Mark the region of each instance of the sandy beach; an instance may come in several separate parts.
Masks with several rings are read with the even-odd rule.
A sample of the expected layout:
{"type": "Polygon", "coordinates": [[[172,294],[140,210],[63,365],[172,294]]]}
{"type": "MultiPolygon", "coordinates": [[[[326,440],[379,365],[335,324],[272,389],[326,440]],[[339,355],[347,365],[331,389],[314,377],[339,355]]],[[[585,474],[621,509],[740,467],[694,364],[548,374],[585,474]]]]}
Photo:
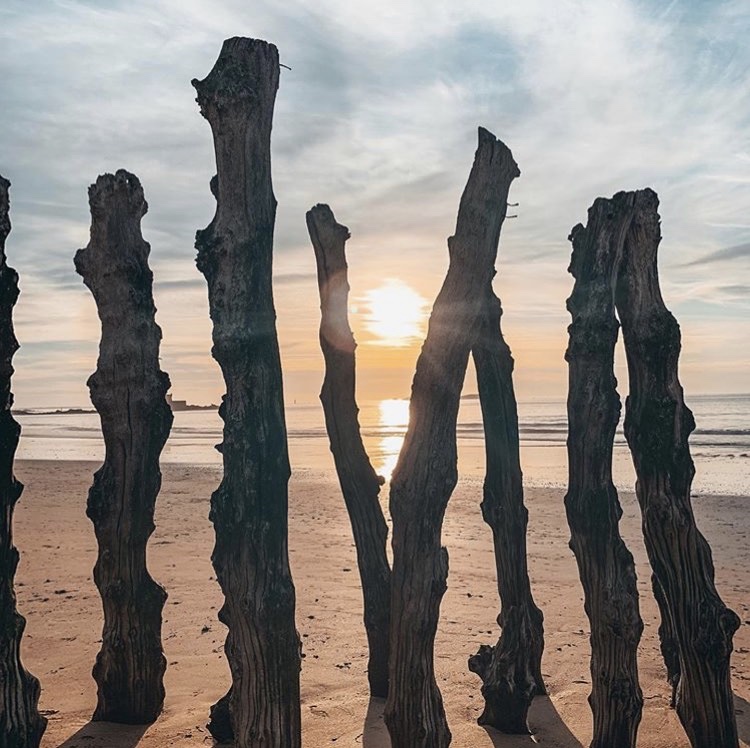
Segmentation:
{"type": "MultiPolygon", "coordinates": [[[[22,554],[17,579],[19,609],[28,619],[23,662],[42,682],[41,708],[50,720],[42,747],[121,748],[207,745],[212,741],[205,727],[209,706],[226,690],[230,678],[222,650],[225,630],[215,617],[222,598],[210,564],[213,530],[207,518],[209,495],[220,479],[220,468],[166,465],[156,516],[157,529],[151,541],[149,563],[152,574],[168,591],[163,634],[167,663],[165,711],[157,723],[144,729],[88,722],[95,704],[95,686],[90,673],[98,647],[102,622],[100,603],[91,573],[95,558],[94,530],[85,515],[86,495],[96,464],[81,462],[19,461],[15,472],[27,486],[17,511],[15,542],[22,554]]],[[[591,714],[586,700],[590,689],[588,631],[574,558],[567,546],[568,534],[560,489],[528,488],[530,569],[536,601],[545,614],[546,649],[543,665],[550,696],[536,699],[529,717],[534,737],[509,737],[479,727],[474,723],[481,710],[480,682],[465,665],[480,643],[495,643],[497,600],[490,533],[480,516],[481,480],[463,479],[454,494],[446,518],[443,537],[450,553],[450,572],[436,648],[438,677],[456,748],[541,745],[563,748],[589,745],[591,714]]],[[[297,622],[304,649],[302,677],[303,745],[386,748],[390,745],[382,719],[382,702],[369,703],[365,670],[366,653],[358,575],[348,519],[334,474],[297,470],[290,485],[290,557],[297,591],[297,622]]],[[[750,518],[746,497],[697,496],[693,500],[699,525],[713,547],[717,584],[725,601],[739,613],[743,623],[734,640],[733,677],[741,745],[750,745],[750,518]]],[[[650,573],[640,537],[638,508],[633,494],[622,494],[624,538],[636,556],[644,631],[640,652],[640,675],[645,701],[638,745],[644,748],[688,748],[688,743],[674,713],[668,708],[669,691],[658,649],[656,608],[650,590],[650,573]]]]}

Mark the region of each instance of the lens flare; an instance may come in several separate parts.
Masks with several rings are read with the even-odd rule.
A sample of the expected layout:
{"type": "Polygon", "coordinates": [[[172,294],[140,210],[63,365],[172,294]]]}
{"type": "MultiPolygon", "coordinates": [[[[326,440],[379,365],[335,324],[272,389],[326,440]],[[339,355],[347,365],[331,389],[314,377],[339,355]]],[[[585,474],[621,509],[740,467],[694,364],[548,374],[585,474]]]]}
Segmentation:
{"type": "Polygon", "coordinates": [[[411,287],[399,280],[389,279],[379,286],[367,292],[362,299],[365,310],[365,327],[376,339],[375,344],[394,347],[405,347],[423,338],[427,304],[425,299],[411,287]]]}

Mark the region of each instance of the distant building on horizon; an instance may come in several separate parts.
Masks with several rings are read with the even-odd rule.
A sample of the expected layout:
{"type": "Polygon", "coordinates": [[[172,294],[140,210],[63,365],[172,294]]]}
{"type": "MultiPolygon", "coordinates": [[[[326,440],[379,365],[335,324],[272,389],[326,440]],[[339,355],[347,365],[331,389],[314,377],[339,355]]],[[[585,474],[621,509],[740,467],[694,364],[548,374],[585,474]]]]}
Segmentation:
{"type": "Polygon", "coordinates": [[[218,406],[214,404],[208,405],[194,405],[190,404],[185,400],[175,400],[170,392],[166,396],[167,403],[173,412],[200,410],[214,410],[218,409],[218,406]]]}
{"type": "Polygon", "coordinates": [[[167,403],[173,411],[185,410],[189,407],[186,400],[175,400],[170,392],[166,395],[167,403]]]}

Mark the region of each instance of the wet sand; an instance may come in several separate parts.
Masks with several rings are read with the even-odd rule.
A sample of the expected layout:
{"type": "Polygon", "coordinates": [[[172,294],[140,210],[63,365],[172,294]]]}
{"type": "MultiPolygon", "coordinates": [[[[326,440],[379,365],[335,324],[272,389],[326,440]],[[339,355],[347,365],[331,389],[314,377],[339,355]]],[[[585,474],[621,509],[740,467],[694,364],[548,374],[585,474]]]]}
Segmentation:
{"type": "MultiPolygon", "coordinates": [[[[222,649],[226,629],[215,618],[222,599],[210,562],[214,531],[207,519],[209,495],[220,479],[220,468],[166,465],[149,557],[151,573],[168,591],[163,636],[168,663],[165,711],[157,723],[147,728],[88,723],[95,704],[95,686],[90,673],[99,644],[102,620],[99,599],[91,575],[96,553],[93,529],[85,514],[86,495],[96,463],[19,461],[15,472],[27,486],[17,510],[15,541],[22,554],[17,578],[19,605],[28,622],[23,654],[25,666],[42,680],[41,707],[50,720],[42,747],[119,748],[210,745],[205,725],[210,705],[227,690],[229,675],[222,649]]],[[[568,534],[560,489],[528,488],[530,567],[535,598],[545,615],[546,646],[543,669],[551,696],[536,699],[529,718],[534,737],[506,736],[476,726],[482,703],[479,679],[467,670],[466,660],[483,643],[496,642],[497,595],[490,533],[480,516],[481,481],[462,479],[451,501],[444,526],[444,542],[450,551],[450,572],[435,652],[438,676],[456,748],[517,747],[537,744],[557,748],[588,746],[591,728],[588,633],[575,561],[567,546],[568,534]]],[[[382,719],[382,702],[368,702],[366,672],[366,642],[361,617],[361,597],[351,530],[334,475],[298,470],[290,485],[290,540],[292,569],[297,591],[297,622],[304,648],[302,679],[303,745],[310,748],[329,746],[387,748],[389,743],[382,719]]],[[[734,640],[733,673],[741,745],[750,745],[750,517],[747,497],[696,496],[694,502],[698,523],[712,545],[720,594],[744,621],[734,640]]],[[[645,703],[638,744],[644,748],[689,748],[670,701],[658,648],[658,618],[650,587],[650,574],[640,536],[638,507],[632,494],[623,494],[623,533],[636,558],[644,629],[640,652],[640,673],[645,703]]]]}

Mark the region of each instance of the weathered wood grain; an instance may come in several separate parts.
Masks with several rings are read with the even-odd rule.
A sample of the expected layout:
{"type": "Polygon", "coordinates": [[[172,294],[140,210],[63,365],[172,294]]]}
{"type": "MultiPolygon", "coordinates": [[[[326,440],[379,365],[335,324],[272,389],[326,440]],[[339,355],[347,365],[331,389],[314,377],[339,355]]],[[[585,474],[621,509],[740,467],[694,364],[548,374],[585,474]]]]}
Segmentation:
{"type": "Polygon", "coordinates": [[[618,532],[622,511],[612,479],[612,458],[614,435],[621,411],[614,373],[614,350],[619,327],[615,314],[614,293],[625,237],[634,216],[634,194],[621,192],[610,199],[598,198],[589,210],[587,226],[577,225],[570,235],[573,251],[569,270],[576,280],[567,305],[572,317],[566,359],[569,365],[568,418],[568,442],[569,480],[565,503],[571,534],[570,545],[575,554],[584,591],[584,605],[590,624],[592,693],[589,698],[594,720],[591,748],[635,748],[643,701],[637,670],[637,650],[643,628],[639,610],[634,559],[618,532]]]}
{"type": "Polygon", "coordinates": [[[94,296],[102,328],[97,368],[88,381],[92,402],[99,413],[105,445],[105,459],[88,494],[87,514],[93,523],[99,547],[93,577],[102,597],[104,613],[102,644],[93,672],[99,691],[93,719],[142,725],[155,721],[162,709],[165,694],[163,680],[166,664],[161,641],[162,612],[167,596],[163,588],[151,578],[146,565],[147,542],[153,531],[155,502],[161,485],[159,458],[174,419],[165,398],[171,382],[159,365],[160,327],[156,324],[151,271],[148,265],[150,247],[141,235],[141,220],[148,208],[141,185],[136,176],[120,169],[116,174],[104,174],[90,187],[91,237],[87,247],[76,252],[75,267],[94,296]]]}
{"type": "Polygon", "coordinates": [[[364,601],[364,619],[369,648],[368,675],[371,696],[385,698],[388,692],[389,626],[390,616],[390,567],[386,550],[388,529],[378,497],[383,480],[375,472],[363,445],[359,426],[355,387],[355,340],[348,321],[348,283],[345,244],[350,235],[347,227],[337,223],[329,206],[318,204],[306,214],[307,227],[315,253],[321,306],[320,343],[325,362],[325,375],[320,395],[331,449],[354,536],[364,601]]]}
{"type": "Polygon", "coordinates": [[[434,643],[441,599],[447,586],[448,552],[441,545],[441,530],[445,510],[457,479],[456,420],[469,354],[474,344],[487,286],[493,275],[501,226],[506,214],[509,187],[520,173],[509,149],[488,131],[481,127],[474,163],[460,203],[455,234],[448,239],[450,266],[431,313],[427,336],[416,366],[411,395],[409,425],[391,483],[390,506],[393,523],[393,571],[392,575],[390,684],[385,716],[393,748],[446,748],[451,738],[434,672],[434,643]]]}
{"type": "Polygon", "coordinates": [[[219,739],[233,737],[236,748],[298,748],[300,744],[300,644],[295,625],[295,592],[288,559],[288,482],[290,475],[279,350],[272,287],[273,238],[276,206],[272,185],[270,143],[274,104],[279,81],[278,48],[264,41],[237,37],[225,41],[216,64],[204,81],[193,80],[198,103],[213,132],[217,171],[211,187],[217,203],[215,216],[207,228],[196,233],[197,266],[207,279],[210,313],[213,324],[213,356],[221,367],[227,390],[219,412],[224,421],[223,452],[224,478],[211,499],[211,516],[217,537],[212,559],[225,599],[218,618],[229,627],[225,648],[232,676],[232,690],[212,710],[211,732],[219,739]]]}
{"type": "Polygon", "coordinates": [[[13,399],[11,380],[14,372],[12,359],[19,346],[14,332],[13,309],[19,296],[18,273],[7,264],[5,244],[11,229],[9,214],[9,181],[0,176],[0,745],[9,748],[38,748],[48,721],[38,711],[40,682],[24,668],[20,658],[20,649],[26,621],[17,608],[14,582],[20,554],[13,544],[13,518],[15,506],[25,488],[14,476],[14,460],[21,429],[12,414],[13,399]]]}
{"type": "Polygon", "coordinates": [[[695,524],[690,495],[695,470],[687,439],[695,427],[694,417],[685,402],[677,371],[681,344],[679,324],[663,303],[656,259],[661,236],[657,194],[648,189],[634,193],[633,217],[625,238],[623,260],[617,283],[617,310],[622,324],[629,375],[629,395],[626,402],[625,434],[633,456],[637,477],[636,492],[642,510],[644,536],[664,619],[660,633],[671,682],[676,686],[674,702],[679,717],[694,748],[738,748],[738,738],[730,678],[730,659],[733,635],[741,623],[737,615],[725,606],[715,587],[711,549],[695,524]]]}
{"type": "Polygon", "coordinates": [[[485,435],[486,473],[483,489],[482,515],[492,531],[501,608],[498,618],[501,634],[495,646],[482,645],[477,653],[469,659],[469,668],[481,677],[485,707],[478,721],[507,733],[528,734],[527,715],[533,696],[546,693],[541,671],[541,662],[544,646],[543,615],[534,603],[528,572],[526,539],[528,512],[524,504],[517,407],[513,385],[513,357],[501,329],[502,306],[490,282],[484,292],[484,306],[478,329],[479,333],[472,351],[476,372],[485,435]]]}

